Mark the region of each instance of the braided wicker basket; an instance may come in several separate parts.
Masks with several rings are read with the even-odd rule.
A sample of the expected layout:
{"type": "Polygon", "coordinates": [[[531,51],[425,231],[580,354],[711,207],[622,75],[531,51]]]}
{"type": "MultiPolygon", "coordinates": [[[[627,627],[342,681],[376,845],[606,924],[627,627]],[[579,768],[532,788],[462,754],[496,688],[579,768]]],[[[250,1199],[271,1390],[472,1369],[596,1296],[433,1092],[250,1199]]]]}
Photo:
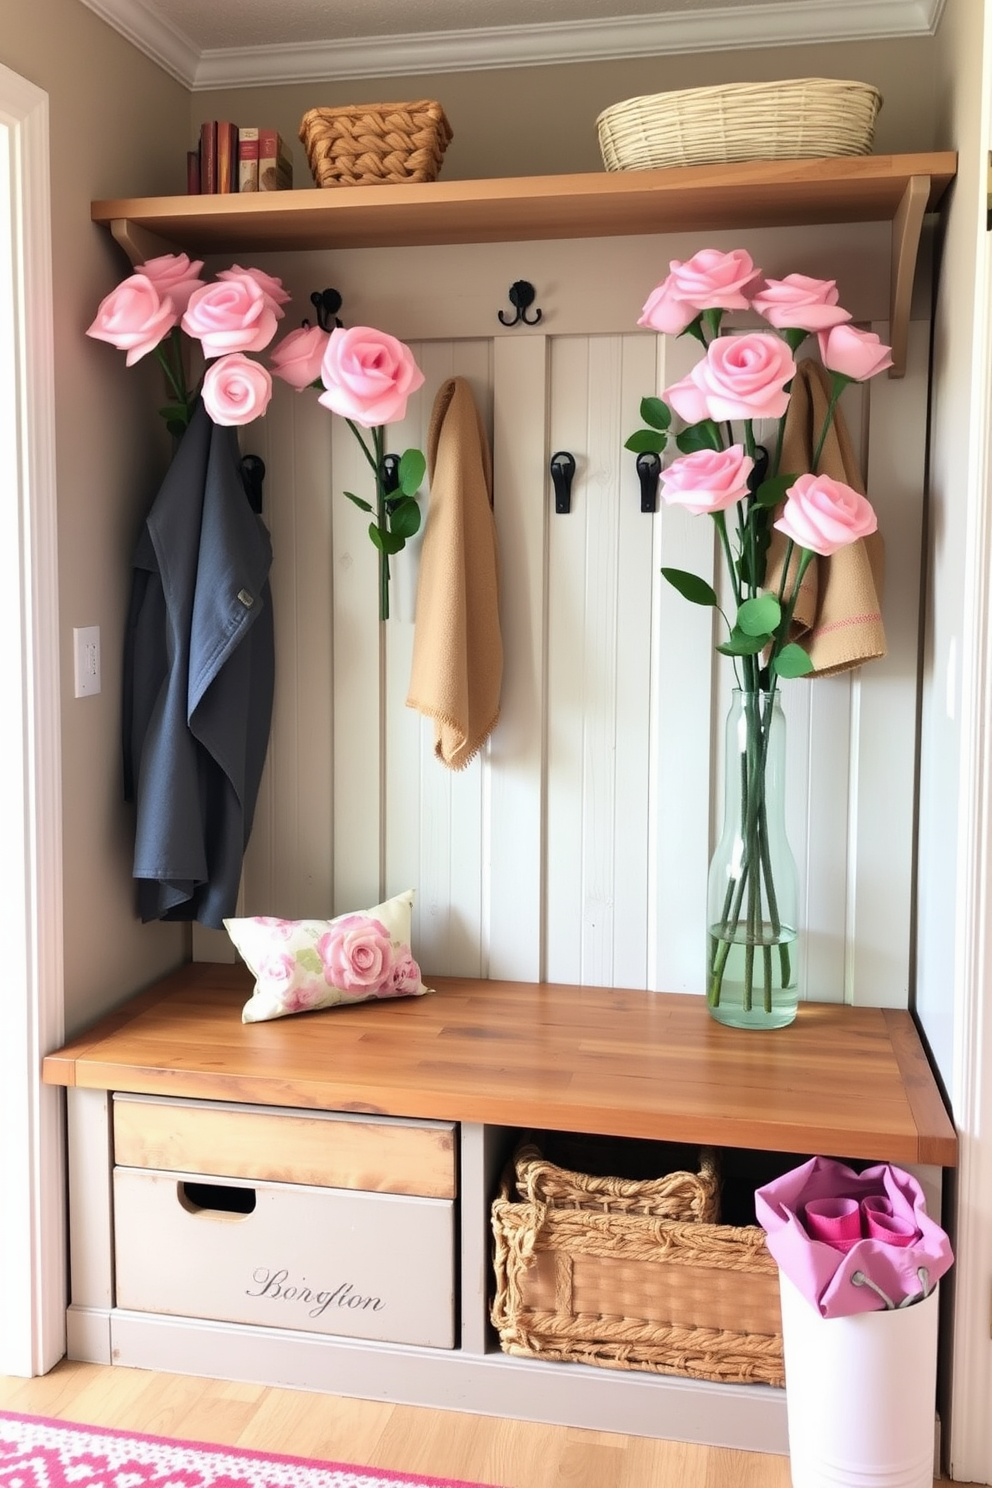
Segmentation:
{"type": "Polygon", "coordinates": [[[875,88],[862,82],[809,78],[789,81],[711,86],[632,98],[608,108],[596,119],[600,146],[606,170],[654,169],[751,160],[816,158],[867,154],[871,152],[875,121],[883,99],[875,88]]]}
{"type": "Polygon", "coordinates": [[[412,102],[388,103],[311,109],[303,116],[299,131],[316,185],[322,187],[435,181],[452,133],[440,103],[429,100],[412,102]]]}
{"type": "Polygon", "coordinates": [[[554,1168],[533,1144],[521,1147],[492,1207],[496,1291],[491,1314],[505,1353],[730,1382],[784,1384],[778,1269],[767,1249],[763,1229],[715,1224],[718,1190],[714,1154],[703,1150],[699,1174],[679,1173],[638,1185],[625,1180],[591,1178],[554,1168]]]}

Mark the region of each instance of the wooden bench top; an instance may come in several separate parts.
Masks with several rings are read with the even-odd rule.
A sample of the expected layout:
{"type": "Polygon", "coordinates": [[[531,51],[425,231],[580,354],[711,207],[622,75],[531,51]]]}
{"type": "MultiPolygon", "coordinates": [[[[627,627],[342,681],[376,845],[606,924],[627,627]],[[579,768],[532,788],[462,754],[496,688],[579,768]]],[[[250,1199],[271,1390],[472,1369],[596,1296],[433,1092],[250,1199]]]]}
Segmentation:
{"type": "Polygon", "coordinates": [[[444,977],[432,979],[433,996],[339,1007],[252,1025],[241,1024],[240,1010],[251,991],[252,977],[241,965],[188,964],[127,1003],[44,1061],[44,1079],[51,1084],[170,1096],[617,1135],[797,1153],[954,1166],[958,1141],[908,1011],[801,1002],[794,1025],[776,1032],[738,1031],[712,1021],[701,997],[628,990],[444,977]]]}

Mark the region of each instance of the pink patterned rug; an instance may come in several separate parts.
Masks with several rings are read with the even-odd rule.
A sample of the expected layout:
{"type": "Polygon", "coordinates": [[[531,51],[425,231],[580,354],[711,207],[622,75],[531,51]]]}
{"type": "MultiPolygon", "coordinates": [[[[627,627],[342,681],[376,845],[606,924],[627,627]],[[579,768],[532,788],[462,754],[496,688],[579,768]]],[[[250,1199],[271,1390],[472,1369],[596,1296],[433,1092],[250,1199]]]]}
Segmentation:
{"type": "Polygon", "coordinates": [[[97,1428],[60,1421],[0,1412],[0,1488],[383,1488],[484,1488],[477,1484],[350,1465],[304,1459],[97,1428]]]}

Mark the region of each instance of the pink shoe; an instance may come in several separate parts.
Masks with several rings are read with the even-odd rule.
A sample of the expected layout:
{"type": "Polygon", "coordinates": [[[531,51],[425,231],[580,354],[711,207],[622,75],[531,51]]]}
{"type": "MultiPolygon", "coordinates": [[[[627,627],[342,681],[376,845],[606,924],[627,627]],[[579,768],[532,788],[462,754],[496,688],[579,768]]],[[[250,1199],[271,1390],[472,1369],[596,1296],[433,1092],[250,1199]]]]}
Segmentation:
{"type": "Polygon", "coordinates": [[[911,1221],[893,1215],[891,1202],[885,1197],[869,1196],[862,1201],[861,1208],[865,1235],[869,1238],[887,1243],[893,1246],[905,1248],[915,1242],[921,1234],[911,1221]]]}
{"type": "Polygon", "coordinates": [[[857,1200],[844,1198],[826,1198],[808,1201],[804,1210],[804,1219],[807,1231],[812,1238],[828,1244],[843,1252],[849,1251],[862,1237],[861,1211],[857,1200]]]}

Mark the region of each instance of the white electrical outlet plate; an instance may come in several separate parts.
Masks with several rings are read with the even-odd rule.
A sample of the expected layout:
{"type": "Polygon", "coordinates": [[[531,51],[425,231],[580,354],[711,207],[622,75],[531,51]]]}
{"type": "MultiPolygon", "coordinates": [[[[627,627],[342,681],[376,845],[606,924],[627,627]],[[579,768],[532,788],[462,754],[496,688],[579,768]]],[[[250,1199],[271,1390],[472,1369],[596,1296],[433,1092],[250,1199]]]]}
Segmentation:
{"type": "Polygon", "coordinates": [[[79,627],[73,629],[75,697],[82,697],[101,693],[100,626],[79,627]]]}

